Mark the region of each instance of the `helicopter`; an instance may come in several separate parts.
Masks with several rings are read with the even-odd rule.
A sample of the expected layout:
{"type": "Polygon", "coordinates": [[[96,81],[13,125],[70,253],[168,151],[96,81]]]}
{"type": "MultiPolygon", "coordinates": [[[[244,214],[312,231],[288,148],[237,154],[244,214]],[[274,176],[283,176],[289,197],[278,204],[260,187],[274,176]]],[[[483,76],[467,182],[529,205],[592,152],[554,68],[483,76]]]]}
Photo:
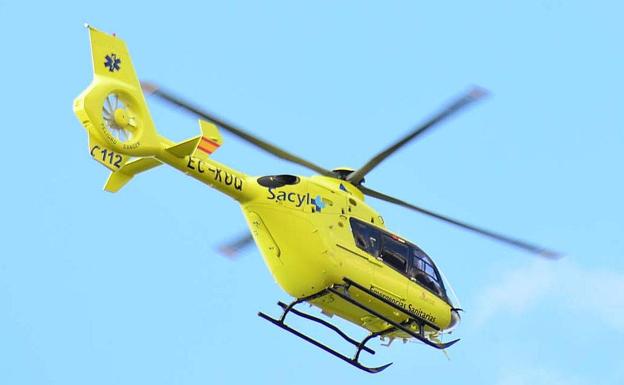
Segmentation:
{"type": "MultiPolygon", "coordinates": [[[[379,373],[393,363],[371,368],[361,362],[361,353],[376,354],[367,344],[375,338],[419,341],[435,349],[444,350],[457,343],[459,339],[443,342],[442,338],[459,324],[462,310],[450,284],[431,257],[415,244],[387,229],[382,216],[365,199],[369,197],[395,204],[534,254],[553,259],[560,258],[559,253],[442,215],[372,189],[364,185],[366,175],[396,151],[443,121],[486,96],[486,92],[480,88],[472,88],[356,170],[344,167],[328,170],[245,131],[211,114],[154,84],[139,82],[125,43],[118,37],[85,25],[89,33],[94,78],[91,83],[73,102],[74,113],[87,132],[89,156],[111,171],[103,189],[109,192],[117,192],[138,174],[166,164],[232,198],[240,205],[252,237],[275,281],[293,299],[289,303],[277,302],[282,314],[276,318],[259,311],[260,317],[352,365],[369,373],[379,373]],[[216,161],[213,156],[223,143],[221,129],[277,157],[314,171],[316,176],[281,175],[251,176],[216,161]],[[149,111],[145,93],[199,117],[200,134],[180,142],[171,141],[158,133],[149,111]],[[299,317],[326,327],[354,347],[354,355],[346,355],[290,326],[286,316],[299,317]],[[365,330],[368,334],[361,340],[354,339],[326,318],[303,312],[297,306],[306,303],[318,307],[324,316],[341,318],[365,330]]],[[[234,250],[247,244],[247,237],[235,243],[234,250]]]]}

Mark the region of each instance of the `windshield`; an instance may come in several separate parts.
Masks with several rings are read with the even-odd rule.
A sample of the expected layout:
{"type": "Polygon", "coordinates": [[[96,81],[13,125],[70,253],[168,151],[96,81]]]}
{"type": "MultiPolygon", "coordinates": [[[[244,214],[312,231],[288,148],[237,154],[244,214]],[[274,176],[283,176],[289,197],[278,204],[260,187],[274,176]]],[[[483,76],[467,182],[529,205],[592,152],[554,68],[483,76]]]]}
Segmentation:
{"type": "Polygon", "coordinates": [[[446,298],[444,285],[441,278],[438,274],[432,260],[419,248],[415,245],[411,245],[412,258],[408,275],[430,291],[443,298],[446,298]]]}
{"type": "Polygon", "coordinates": [[[447,302],[452,306],[451,315],[451,322],[447,328],[445,329],[445,333],[448,333],[455,329],[459,323],[461,319],[460,312],[462,308],[458,298],[454,290],[442,271],[439,268],[438,271],[443,281],[444,285],[446,289],[446,296],[447,302]]]}
{"type": "Polygon", "coordinates": [[[417,282],[422,286],[444,300],[454,308],[460,308],[459,302],[450,284],[429,256],[417,246],[395,235],[382,230],[370,224],[351,217],[350,221],[355,245],[362,250],[379,259],[402,274],[417,282]]]}
{"type": "Polygon", "coordinates": [[[453,308],[459,308],[459,302],[455,293],[452,287],[440,269],[435,264],[431,258],[421,249],[412,243],[412,249],[413,259],[409,275],[428,289],[447,301],[453,308]]]}
{"type": "Polygon", "coordinates": [[[443,272],[438,268],[438,271],[442,279],[444,286],[446,290],[446,297],[448,302],[453,308],[457,309],[461,309],[461,305],[457,296],[449,281],[447,279],[443,272]]]}
{"type": "Polygon", "coordinates": [[[454,290],[449,282],[443,273],[425,253],[415,245],[412,245],[415,263],[413,265],[418,269],[414,278],[425,287],[439,296],[447,302],[452,307],[451,314],[451,322],[444,332],[449,332],[457,326],[461,318],[459,313],[461,306],[454,290]]]}

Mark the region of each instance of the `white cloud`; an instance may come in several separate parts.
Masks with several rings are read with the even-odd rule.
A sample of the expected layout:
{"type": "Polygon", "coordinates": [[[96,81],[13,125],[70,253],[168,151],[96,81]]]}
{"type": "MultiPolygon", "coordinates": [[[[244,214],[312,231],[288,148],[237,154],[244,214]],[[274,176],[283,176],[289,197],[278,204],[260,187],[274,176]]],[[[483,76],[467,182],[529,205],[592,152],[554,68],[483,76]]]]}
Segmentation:
{"type": "Polygon", "coordinates": [[[478,298],[472,318],[477,326],[482,326],[498,314],[505,313],[517,315],[525,314],[538,304],[548,299],[552,299],[567,311],[581,314],[593,314],[596,319],[620,333],[624,333],[624,273],[608,271],[603,269],[581,267],[568,259],[555,262],[549,261],[535,261],[523,267],[502,275],[499,281],[485,288],[478,298]]]}

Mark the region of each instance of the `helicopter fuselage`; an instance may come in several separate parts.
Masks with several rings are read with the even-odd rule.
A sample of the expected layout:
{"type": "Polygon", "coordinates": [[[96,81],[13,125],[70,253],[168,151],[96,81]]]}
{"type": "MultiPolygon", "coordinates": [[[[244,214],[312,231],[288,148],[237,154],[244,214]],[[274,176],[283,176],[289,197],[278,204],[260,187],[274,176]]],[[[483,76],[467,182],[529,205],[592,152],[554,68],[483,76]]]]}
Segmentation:
{"type": "MultiPolygon", "coordinates": [[[[373,209],[364,202],[358,189],[341,179],[319,176],[309,177],[298,177],[298,183],[277,188],[260,188],[264,193],[241,205],[250,229],[267,265],[278,284],[290,295],[297,298],[306,297],[335,284],[340,284],[345,276],[359,283],[390,301],[445,329],[451,325],[451,305],[433,293],[388,265],[378,256],[371,255],[357,247],[350,223],[352,217],[385,230],[383,218],[373,209]]],[[[383,321],[372,318],[364,311],[330,296],[311,302],[325,313],[346,319],[373,332],[381,330],[387,326],[383,321]]],[[[387,306],[378,303],[378,310],[400,322],[400,316],[387,306]]]]}
{"type": "MultiPolygon", "coordinates": [[[[168,159],[172,165],[238,201],[245,216],[250,230],[268,268],[278,284],[290,295],[297,298],[307,297],[335,284],[340,284],[345,277],[358,282],[388,300],[444,329],[455,325],[450,304],[418,283],[388,265],[378,256],[371,255],[357,247],[350,223],[352,217],[386,231],[383,218],[365,202],[362,194],[355,186],[341,179],[322,176],[303,177],[299,176],[288,176],[288,182],[273,182],[267,177],[252,177],[221,164],[210,158],[189,156],[184,159],[168,159]]],[[[311,302],[326,314],[338,316],[374,332],[387,327],[383,321],[373,318],[366,312],[329,295],[311,302]]],[[[401,316],[388,306],[369,301],[375,309],[400,322],[401,316]]]]}
{"type": "MultiPolygon", "coordinates": [[[[356,187],[344,180],[322,176],[288,176],[288,183],[263,182],[270,178],[249,176],[216,161],[210,157],[191,155],[178,157],[164,150],[157,158],[236,200],[240,205],[256,244],[277,284],[287,293],[296,298],[306,297],[341,282],[346,277],[359,283],[391,302],[438,326],[442,330],[455,326],[459,319],[453,317],[452,305],[417,282],[387,265],[379,255],[371,255],[357,247],[350,223],[352,217],[387,232],[382,216],[364,201],[364,197],[356,187]]],[[[375,333],[387,327],[385,322],[352,305],[332,296],[309,301],[328,315],[336,315],[375,333]]],[[[403,317],[390,307],[361,294],[360,300],[367,301],[374,309],[399,322],[403,317]]],[[[394,336],[408,337],[398,331],[394,336]]],[[[164,146],[172,145],[168,141],[164,146]]]]}

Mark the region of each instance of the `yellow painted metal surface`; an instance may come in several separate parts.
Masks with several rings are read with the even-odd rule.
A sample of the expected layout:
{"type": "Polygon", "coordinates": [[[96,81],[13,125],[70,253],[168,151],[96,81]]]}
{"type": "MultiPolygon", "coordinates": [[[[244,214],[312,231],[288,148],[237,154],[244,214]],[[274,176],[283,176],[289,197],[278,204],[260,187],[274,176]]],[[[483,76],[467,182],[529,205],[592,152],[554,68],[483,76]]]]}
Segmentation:
{"type": "MultiPolygon", "coordinates": [[[[257,179],[215,161],[210,156],[223,142],[216,125],[200,122],[201,135],[176,144],[159,135],[153,122],[127,49],[122,40],[89,27],[94,73],[93,83],[74,101],[74,111],[88,133],[90,155],[112,171],[105,189],[116,192],[135,175],[162,164],[171,166],[232,198],[240,204],[255,242],[276,282],[290,295],[298,298],[313,294],[342,281],[345,276],[390,301],[428,320],[443,329],[449,325],[451,318],[451,305],[355,246],[349,219],[353,217],[384,229],[385,225],[380,215],[366,203],[360,190],[344,180],[324,176],[300,177],[298,183],[277,188],[267,188],[258,184],[257,179]],[[123,107],[106,105],[109,94],[115,94],[123,107]],[[126,136],[115,135],[123,129],[126,136]]],[[[371,331],[378,331],[389,327],[384,322],[334,296],[330,295],[311,302],[328,314],[344,318],[371,331]]],[[[404,315],[368,295],[352,289],[351,296],[399,323],[405,319],[404,315]]],[[[395,332],[394,337],[408,337],[395,332]]]]}

